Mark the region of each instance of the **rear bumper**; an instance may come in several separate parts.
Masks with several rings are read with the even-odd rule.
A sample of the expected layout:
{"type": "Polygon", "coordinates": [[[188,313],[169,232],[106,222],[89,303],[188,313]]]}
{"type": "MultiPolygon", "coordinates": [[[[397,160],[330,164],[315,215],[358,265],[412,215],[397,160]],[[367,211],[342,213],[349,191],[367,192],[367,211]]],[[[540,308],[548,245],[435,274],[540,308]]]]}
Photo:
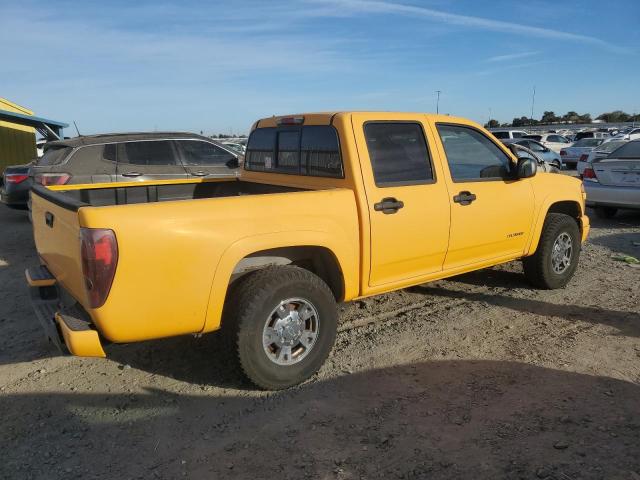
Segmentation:
{"type": "Polygon", "coordinates": [[[600,183],[583,181],[587,197],[586,200],[586,205],[591,207],[606,206],[621,208],[640,209],[640,187],[605,186],[600,183]]]}
{"type": "Polygon", "coordinates": [[[45,267],[26,269],[25,274],[29,286],[32,305],[47,338],[61,353],[89,357],[106,357],[98,332],[93,328],[88,315],[79,305],[63,306],[62,292],[51,275],[45,267]]]}
{"type": "Polygon", "coordinates": [[[29,188],[14,187],[6,188],[6,186],[0,190],[0,203],[10,206],[27,206],[29,198],[29,188]]]}

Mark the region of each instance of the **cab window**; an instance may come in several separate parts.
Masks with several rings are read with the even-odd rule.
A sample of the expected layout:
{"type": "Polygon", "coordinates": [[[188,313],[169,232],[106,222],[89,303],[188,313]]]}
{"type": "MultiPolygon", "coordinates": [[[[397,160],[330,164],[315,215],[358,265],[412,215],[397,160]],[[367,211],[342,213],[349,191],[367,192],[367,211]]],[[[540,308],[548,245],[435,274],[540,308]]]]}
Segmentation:
{"type": "Polygon", "coordinates": [[[511,170],[511,160],[501,149],[482,133],[472,128],[458,125],[438,124],[437,128],[443,144],[452,178],[455,181],[494,180],[501,180],[509,177],[511,170]]]}
{"type": "Polygon", "coordinates": [[[380,187],[426,183],[432,182],[434,178],[429,155],[425,138],[421,125],[417,123],[393,122],[371,122],[364,125],[364,131],[368,150],[376,185],[380,187]]]}

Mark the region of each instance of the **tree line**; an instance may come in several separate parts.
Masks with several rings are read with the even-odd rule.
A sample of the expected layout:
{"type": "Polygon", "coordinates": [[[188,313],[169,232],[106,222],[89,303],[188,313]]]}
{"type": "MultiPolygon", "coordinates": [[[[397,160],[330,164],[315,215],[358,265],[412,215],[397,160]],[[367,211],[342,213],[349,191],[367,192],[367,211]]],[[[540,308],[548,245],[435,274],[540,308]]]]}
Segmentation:
{"type": "MultiPolygon", "coordinates": [[[[579,114],[574,111],[568,111],[565,115],[559,116],[552,111],[544,111],[539,120],[530,118],[523,116],[518,118],[514,118],[511,123],[501,123],[494,119],[490,119],[484,126],[489,128],[506,127],[520,127],[536,125],[547,125],[564,123],[587,124],[592,123],[593,119],[589,113],[579,114]]],[[[640,114],[629,114],[620,110],[608,112],[599,115],[595,120],[601,120],[607,123],[616,123],[640,121],[640,114]]]]}

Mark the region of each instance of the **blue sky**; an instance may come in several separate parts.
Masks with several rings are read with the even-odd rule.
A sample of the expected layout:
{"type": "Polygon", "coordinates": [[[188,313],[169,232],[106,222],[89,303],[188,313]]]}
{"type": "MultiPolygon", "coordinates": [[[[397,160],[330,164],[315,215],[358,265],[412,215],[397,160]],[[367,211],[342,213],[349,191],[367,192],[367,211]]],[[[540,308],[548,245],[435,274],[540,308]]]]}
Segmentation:
{"type": "Polygon", "coordinates": [[[136,130],[179,130],[246,133],[255,119],[269,115],[308,111],[371,110],[435,111],[436,90],[441,90],[440,111],[485,122],[490,114],[502,122],[530,113],[532,87],[537,86],[535,117],[549,109],[561,114],[569,110],[596,115],[613,109],[640,112],[640,3],[636,0],[495,1],[457,0],[323,0],[203,2],[122,1],[94,2],[0,1],[0,95],[34,110],[36,114],[69,122],[75,119],[82,133],[136,130]]]}

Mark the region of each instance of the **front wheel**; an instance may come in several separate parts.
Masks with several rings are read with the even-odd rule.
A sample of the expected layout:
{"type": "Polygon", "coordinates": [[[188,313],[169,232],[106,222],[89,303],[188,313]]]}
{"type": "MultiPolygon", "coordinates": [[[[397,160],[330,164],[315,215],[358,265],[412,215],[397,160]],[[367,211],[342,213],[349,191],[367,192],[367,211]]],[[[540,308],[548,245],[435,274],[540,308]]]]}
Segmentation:
{"type": "Polygon", "coordinates": [[[309,271],[293,266],[266,267],[240,280],[227,302],[228,307],[225,311],[224,327],[230,335],[242,370],[248,379],[259,387],[269,390],[277,390],[287,388],[305,381],[321,367],[332,349],[336,336],[338,316],[336,302],[331,291],[324,281],[309,271]]]}
{"type": "Polygon", "coordinates": [[[553,289],[565,287],[572,277],[577,267],[581,247],[580,240],[580,233],[576,222],[571,216],[555,213],[550,213],[546,217],[538,247],[534,255],[523,259],[524,272],[526,277],[534,286],[545,289],[553,289]]]}

